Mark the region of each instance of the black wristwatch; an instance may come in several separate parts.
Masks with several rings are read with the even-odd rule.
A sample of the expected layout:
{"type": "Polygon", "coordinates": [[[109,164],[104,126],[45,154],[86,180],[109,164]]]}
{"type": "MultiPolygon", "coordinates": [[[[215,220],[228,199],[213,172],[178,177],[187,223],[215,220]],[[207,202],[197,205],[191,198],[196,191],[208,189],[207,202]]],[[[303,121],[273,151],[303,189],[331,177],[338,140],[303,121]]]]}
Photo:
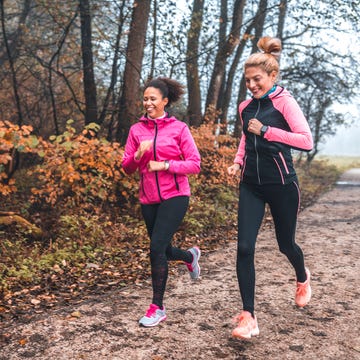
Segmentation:
{"type": "Polygon", "coordinates": [[[268,129],[268,126],[264,125],[263,125],[260,130],[260,134],[262,138],[263,138],[268,129]]]}

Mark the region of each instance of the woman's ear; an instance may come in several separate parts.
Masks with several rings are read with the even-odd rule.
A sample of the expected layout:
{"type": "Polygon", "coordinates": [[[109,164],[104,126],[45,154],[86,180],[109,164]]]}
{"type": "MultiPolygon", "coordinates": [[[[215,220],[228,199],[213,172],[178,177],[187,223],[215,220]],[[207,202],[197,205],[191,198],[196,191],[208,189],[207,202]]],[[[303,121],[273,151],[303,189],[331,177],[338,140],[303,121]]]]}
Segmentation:
{"type": "Polygon", "coordinates": [[[278,73],[274,70],[273,70],[270,75],[272,81],[275,83],[277,78],[278,73]]]}

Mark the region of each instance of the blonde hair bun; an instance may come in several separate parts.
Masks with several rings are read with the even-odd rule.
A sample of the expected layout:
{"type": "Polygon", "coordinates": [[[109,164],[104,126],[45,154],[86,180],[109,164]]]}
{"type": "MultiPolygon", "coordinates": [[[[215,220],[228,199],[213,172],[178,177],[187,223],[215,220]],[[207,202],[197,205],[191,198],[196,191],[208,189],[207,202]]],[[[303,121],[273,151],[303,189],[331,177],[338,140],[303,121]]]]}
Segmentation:
{"type": "Polygon", "coordinates": [[[257,46],[260,51],[266,54],[270,54],[274,56],[278,60],[281,54],[282,48],[281,40],[278,38],[267,36],[264,37],[260,38],[258,42],[257,41],[257,46]]]}

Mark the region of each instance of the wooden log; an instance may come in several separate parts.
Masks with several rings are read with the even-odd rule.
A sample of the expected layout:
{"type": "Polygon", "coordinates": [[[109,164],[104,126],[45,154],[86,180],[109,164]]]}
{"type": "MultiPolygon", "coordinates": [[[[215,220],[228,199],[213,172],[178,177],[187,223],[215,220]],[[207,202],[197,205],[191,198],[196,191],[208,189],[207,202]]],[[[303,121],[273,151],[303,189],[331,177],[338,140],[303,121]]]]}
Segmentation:
{"type": "Polygon", "coordinates": [[[26,231],[30,233],[32,237],[36,239],[40,239],[43,235],[43,231],[38,227],[14,212],[8,212],[0,211],[0,226],[8,226],[15,225],[19,226],[26,231]]]}

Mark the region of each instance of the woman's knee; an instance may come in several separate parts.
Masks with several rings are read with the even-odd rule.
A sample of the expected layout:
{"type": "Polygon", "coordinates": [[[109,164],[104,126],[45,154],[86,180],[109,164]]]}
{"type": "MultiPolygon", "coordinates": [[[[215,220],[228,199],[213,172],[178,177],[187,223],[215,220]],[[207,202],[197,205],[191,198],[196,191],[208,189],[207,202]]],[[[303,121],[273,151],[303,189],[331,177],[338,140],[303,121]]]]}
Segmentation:
{"type": "Polygon", "coordinates": [[[238,257],[242,257],[253,256],[255,251],[254,247],[251,245],[245,242],[238,242],[237,251],[237,253],[238,257]]]}
{"type": "Polygon", "coordinates": [[[279,251],[283,254],[289,257],[297,254],[297,250],[295,244],[293,245],[280,245],[279,247],[279,251]]]}
{"type": "Polygon", "coordinates": [[[153,244],[153,241],[150,245],[150,256],[151,258],[155,258],[161,256],[165,256],[166,258],[166,248],[160,244],[159,244],[155,242],[153,244]]]}

